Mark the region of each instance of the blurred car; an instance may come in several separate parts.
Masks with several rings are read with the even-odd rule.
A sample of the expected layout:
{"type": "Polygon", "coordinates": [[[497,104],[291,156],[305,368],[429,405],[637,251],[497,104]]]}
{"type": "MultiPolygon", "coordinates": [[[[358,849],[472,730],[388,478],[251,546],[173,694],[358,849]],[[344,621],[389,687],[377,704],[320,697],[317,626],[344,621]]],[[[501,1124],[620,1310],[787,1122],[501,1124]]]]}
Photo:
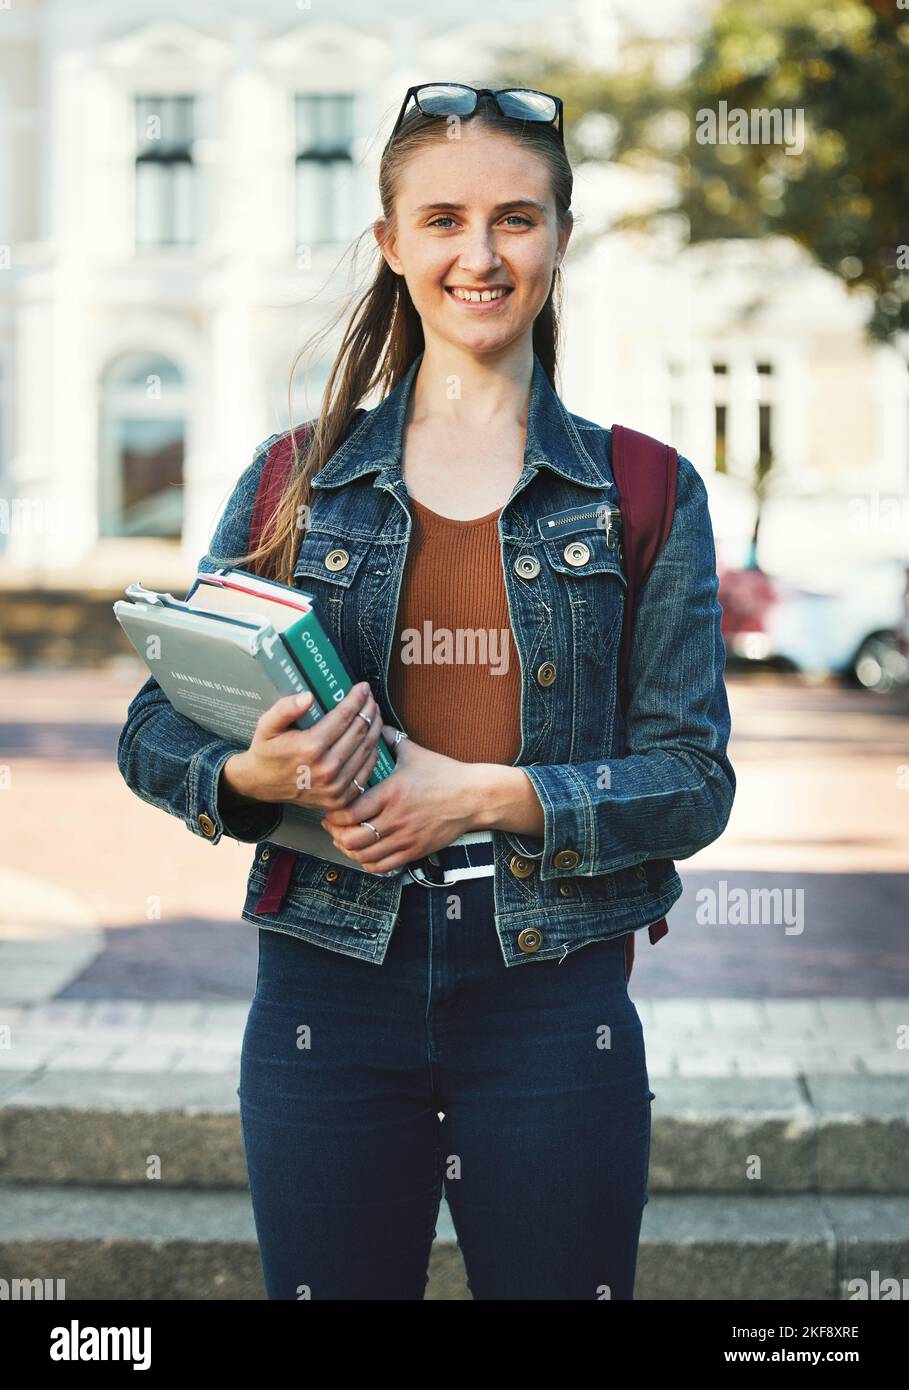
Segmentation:
{"type": "Polygon", "coordinates": [[[719,600],[722,606],[722,631],[729,655],[751,661],[772,660],[777,654],[773,651],[771,632],[773,610],[782,602],[784,586],[757,567],[744,568],[722,568],[719,572],[719,600]]]}
{"type": "Polygon", "coordinates": [[[809,673],[829,673],[880,694],[909,687],[909,564],[890,559],[851,570],[840,588],[833,592],[813,591],[772,577],[757,567],[721,569],[719,599],[723,609],[722,628],[729,656],[749,662],[767,662],[809,673]]]}

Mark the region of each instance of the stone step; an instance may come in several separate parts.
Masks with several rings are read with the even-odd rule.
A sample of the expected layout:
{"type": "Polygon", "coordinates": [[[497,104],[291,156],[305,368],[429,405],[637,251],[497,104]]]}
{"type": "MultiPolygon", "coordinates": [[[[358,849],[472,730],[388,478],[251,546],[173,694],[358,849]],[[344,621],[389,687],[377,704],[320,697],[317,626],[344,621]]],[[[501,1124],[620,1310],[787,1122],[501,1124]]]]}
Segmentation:
{"type": "MultiPolygon", "coordinates": [[[[92,1300],[245,1300],[265,1298],[249,1194],[234,1192],[68,1186],[21,1186],[0,1183],[0,1279],[8,1281],[4,1297],[16,1298],[12,1280],[48,1280],[44,1296],[92,1300]]],[[[884,1281],[909,1281],[909,1199],[904,1197],[788,1196],[668,1196],[651,1196],[644,1213],[635,1294],[639,1300],[834,1300],[904,1296],[884,1281]]],[[[425,1298],[444,1301],[470,1299],[463,1263],[446,1203],[442,1201],[425,1298]]]]}
{"type": "MultiPolygon", "coordinates": [[[[666,1078],[650,1083],[655,1092],[650,1170],[650,1192],[719,1194],[792,1193],[909,1193],[909,1089],[900,1077],[808,1076],[797,1078],[666,1078]]],[[[0,1073],[0,1180],[27,1183],[68,1183],[122,1186],[143,1184],[150,1155],[160,1159],[162,1177],[170,1188],[245,1188],[246,1176],[235,1074],[226,1071],[155,1073],[142,1072],[38,1070],[0,1073]]]]}

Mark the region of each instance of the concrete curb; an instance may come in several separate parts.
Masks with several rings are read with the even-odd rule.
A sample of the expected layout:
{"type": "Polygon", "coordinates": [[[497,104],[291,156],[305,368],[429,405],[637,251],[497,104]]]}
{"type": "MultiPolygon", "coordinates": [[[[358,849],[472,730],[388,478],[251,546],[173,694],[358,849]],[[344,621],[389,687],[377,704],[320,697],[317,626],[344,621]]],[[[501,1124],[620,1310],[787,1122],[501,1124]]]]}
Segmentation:
{"type": "MultiPolygon", "coordinates": [[[[0,1277],[9,1280],[65,1280],[66,1299],[162,1300],[261,1299],[264,1295],[251,1209],[244,1194],[48,1187],[42,1188],[0,1187],[0,1277]]],[[[842,1300],[856,1296],[853,1279],[874,1291],[881,1280],[905,1278],[909,1269],[909,1198],[797,1197],[651,1197],[644,1211],[635,1296],[637,1300],[842,1300]]],[[[461,1257],[452,1228],[442,1225],[441,1212],[425,1298],[433,1301],[470,1299],[461,1257]]]]}
{"type": "MultiPolygon", "coordinates": [[[[652,1192],[697,1193],[909,1193],[909,1100],[903,1081],[889,1077],[807,1077],[795,1082],[772,1079],[674,1078],[655,1083],[649,1187],[652,1192]]],[[[238,1188],[247,1185],[235,1073],[6,1072],[0,1092],[0,1179],[14,1182],[144,1185],[148,1155],[158,1155],[167,1188],[238,1188]]]]}

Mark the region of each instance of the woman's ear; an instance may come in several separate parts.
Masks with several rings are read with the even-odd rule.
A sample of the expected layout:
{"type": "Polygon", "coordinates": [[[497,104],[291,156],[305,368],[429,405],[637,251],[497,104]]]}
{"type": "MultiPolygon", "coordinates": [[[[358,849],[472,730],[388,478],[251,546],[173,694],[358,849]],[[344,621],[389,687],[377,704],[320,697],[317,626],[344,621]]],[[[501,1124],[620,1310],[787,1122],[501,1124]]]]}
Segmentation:
{"type": "Polygon", "coordinates": [[[573,228],[573,214],[569,211],[566,215],[565,222],[560,232],[558,240],[558,247],[555,259],[555,264],[559,266],[564,258],[567,247],[573,228]]]}
{"type": "Polygon", "coordinates": [[[396,238],[394,234],[389,232],[389,223],[383,216],[375,220],[373,224],[373,232],[378,246],[385,260],[394,273],[398,275],[403,275],[403,267],[396,253],[396,238]]]}

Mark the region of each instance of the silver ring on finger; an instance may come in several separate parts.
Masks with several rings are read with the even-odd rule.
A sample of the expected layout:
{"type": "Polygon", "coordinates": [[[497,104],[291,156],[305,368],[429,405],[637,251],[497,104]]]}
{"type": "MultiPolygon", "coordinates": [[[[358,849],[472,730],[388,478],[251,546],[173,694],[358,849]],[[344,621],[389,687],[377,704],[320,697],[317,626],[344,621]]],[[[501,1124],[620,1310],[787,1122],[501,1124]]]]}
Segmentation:
{"type": "Polygon", "coordinates": [[[360,717],[366,722],[369,727],[371,727],[372,719],[364,714],[362,711],[357,711],[358,717],[360,717]]]}
{"type": "Polygon", "coordinates": [[[381,833],[377,830],[375,826],[368,822],[364,821],[359,823],[360,824],[371,829],[378,840],[382,839],[381,833]]]}
{"type": "Polygon", "coordinates": [[[365,787],[361,786],[355,777],[352,780],[353,784],[361,794],[365,793],[365,787]]]}

